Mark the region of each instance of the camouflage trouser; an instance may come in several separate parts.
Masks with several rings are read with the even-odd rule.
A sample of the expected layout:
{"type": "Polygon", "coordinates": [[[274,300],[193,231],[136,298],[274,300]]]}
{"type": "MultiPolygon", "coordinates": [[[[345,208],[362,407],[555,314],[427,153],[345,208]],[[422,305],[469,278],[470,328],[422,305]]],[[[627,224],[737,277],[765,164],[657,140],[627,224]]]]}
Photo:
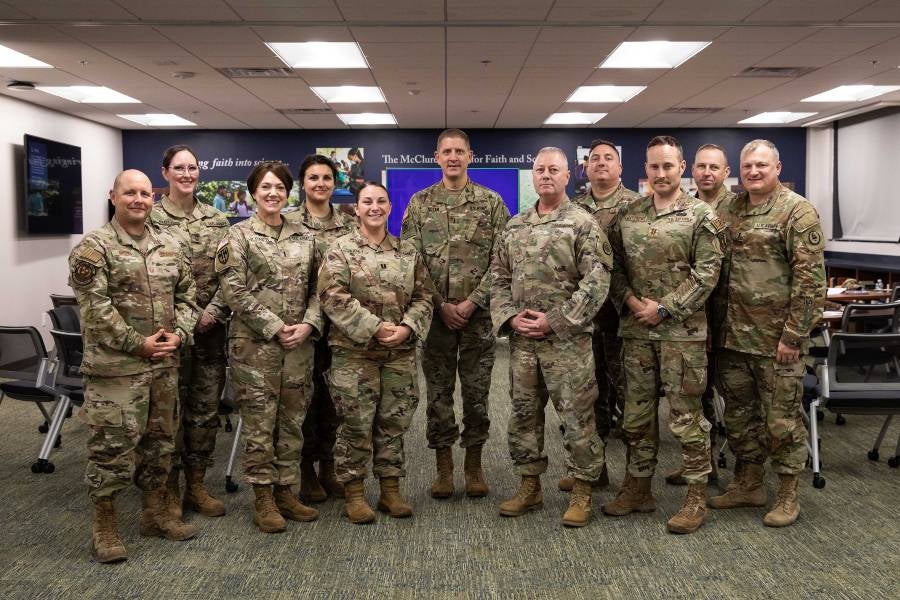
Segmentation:
{"type": "Polygon", "coordinates": [[[181,364],[179,370],[179,394],[181,409],[181,417],[176,438],[176,453],[173,459],[173,466],[180,467],[182,463],[192,466],[206,468],[212,465],[219,420],[218,411],[220,397],[225,380],[226,357],[225,348],[225,325],[217,324],[205,333],[194,333],[194,345],[185,347],[181,353],[181,364]]]}
{"type": "Polygon", "coordinates": [[[147,491],[158,489],[164,484],[171,466],[174,450],[174,431],[178,408],[177,368],[161,368],[142,373],[117,377],[84,376],[84,403],[78,417],[89,427],[86,479],[92,500],[114,496],[134,481],[140,489],[147,491]]]}
{"type": "Polygon", "coordinates": [[[492,334],[490,312],[478,307],[463,330],[449,330],[439,316],[435,315],[425,343],[422,364],[427,386],[427,431],[428,447],[432,449],[450,447],[461,437],[460,447],[481,446],[488,440],[490,423],[488,409],[495,340],[492,334]],[[461,388],[463,419],[463,430],[461,435],[455,419],[454,404],[454,393],[458,369],[461,388]]]}
{"type": "Polygon", "coordinates": [[[595,366],[595,376],[598,386],[598,398],[595,404],[595,415],[598,433],[602,439],[606,440],[609,435],[612,425],[612,417],[623,410],[625,390],[625,380],[621,361],[622,341],[615,331],[599,331],[595,330],[593,334],[592,343],[595,366]]]}
{"type": "Polygon", "coordinates": [[[554,335],[546,339],[536,340],[514,334],[510,336],[510,382],[512,407],[508,428],[508,445],[516,471],[519,475],[540,475],[546,471],[548,460],[543,450],[544,440],[545,406],[550,398],[564,427],[563,440],[567,455],[566,467],[569,475],[582,480],[593,481],[598,480],[604,465],[604,443],[596,432],[594,409],[597,394],[590,335],[585,333],[566,339],[560,339],[554,335]]]}
{"type": "Polygon", "coordinates": [[[253,484],[293,485],[299,481],[299,466],[302,443],[302,424],[305,417],[312,390],[311,375],[313,359],[313,342],[308,339],[299,347],[286,351],[275,341],[264,342],[245,338],[232,338],[228,344],[234,392],[242,420],[242,434],[245,444],[244,469],[247,480],[253,484]]]}
{"type": "Polygon", "coordinates": [[[804,470],[808,452],[806,444],[807,432],[802,416],[802,379],[806,369],[802,360],[782,366],[772,357],[758,356],[722,348],[718,357],[717,385],[725,401],[725,421],[729,445],[737,458],[750,463],[761,464],[770,456],[775,473],[796,474],[804,470]]]}
{"type": "Polygon", "coordinates": [[[332,364],[328,377],[340,422],[335,447],[336,474],[339,481],[346,482],[366,478],[368,461],[372,458],[374,475],[379,478],[405,476],[403,436],[409,427],[419,400],[418,380],[415,349],[392,351],[386,350],[356,351],[334,346],[332,364]]]}
{"type": "Polygon", "coordinates": [[[716,354],[712,352],[707,352],[707,368],[708,372],[706,388],[701,398],[702,408],[704,417],[710,422],[712,426],[710,430],[710,442],[711,446],[715,446],[717,437],[717,429],[716,425],[718,420],[716,415],[715,404],[715,377],[717,361],[716,354]]]}
{"type": "Polygon", "coordinates": [[[302,450],[302,457],[314,462],[328,460],[333,460],[333,454],[338,424],[338,418],[326,379],[326,374],[331,365],[332,359],[331,351],[327,342],[327,326],[326,330],[315,344],[315,353],[313,375],[313,396],[303,426],[303,432],[304,442],[302,450]]]}
{"type": "Polygon", "coordinates": [[[623,364],[626,380],[626,390],[623,423],[623,430],[628,447],[628,473],[635,478],[651,477],[656,469],[659,444],[658,406],[660,386],[670,407],[669,428],[682,447],[683,476],[689,484],[705,483],[711,470],[709,447],[710,422],[704,418],[701,403],[701,396],[706,388],[706,357],[704,341],[654,341],[634,339],[624,339],[623,364]]]}

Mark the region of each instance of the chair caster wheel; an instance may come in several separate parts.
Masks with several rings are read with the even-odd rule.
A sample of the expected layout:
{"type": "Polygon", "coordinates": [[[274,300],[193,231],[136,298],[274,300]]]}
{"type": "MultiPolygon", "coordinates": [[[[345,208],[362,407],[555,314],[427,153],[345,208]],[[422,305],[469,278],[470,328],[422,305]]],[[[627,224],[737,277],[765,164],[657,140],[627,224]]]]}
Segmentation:
{"type": "Polygon", "coordinates": [[[888,460],[888,465],[892,468],[896,468],[900,467],[900,456],[894,456],[888,460]]]}
{"type": "Polygon", "coordinates": [[[39,425],[38,430],[40,433],[45,434],[49,431],[49,424],[46,422],[42,423],[44,424],[39,425]]]}
{"type": "Polygon", "coordinates": [[[846,420],[843,415],[839,414],[835,417],[835,421],[836,425],[841,426],[845,425],[846,424],[846,420]]]}
{"type": "Polygon", "coordinates": [[[876,450],[870,450],[867,452],[867,456],[869,460],[874,461],[878,461],[879,459],[879,452],[876,448],[876,450]]]}
{"type": "Polygon", "coordinates": [[[49,474],[54,472],[55,470],[55,465],[51,462],[47,462],[45,466],[44,467],[44,473],[45,473],[49,474]]]}
{"type": "Polygon", "coordinates": [[[37,474],[42,473],[43,469],[43,465],[40,462],[36,462],[31,465],[31,472],[35,474],[37,474]]]}
{"type": "Polygon", "coordinates": [[[55,465],[51,462],[45,459],[39,459],[31,465],[31,469],[32,473],[36,474],[45,473],[53,473],[55,470],[55,465]]]}
{"type": "Polygon", "coordinates": [[[817,489],[821,489],[825,487],[826,481],[822,476],[818,474],[814,474],[813,483],[813,487],[817,489]]]}
{"type": "Polygon", "coordinates": [[[727,460],[724,456],[720,456],[717,462],[719,468],[727,468],[727,460]]]}
{"type": "Polygon", "coordinates": [[[228,493],[233,493],[237,491],[239,486],[229,475],[226,479],[225,488],[228,493]]]}

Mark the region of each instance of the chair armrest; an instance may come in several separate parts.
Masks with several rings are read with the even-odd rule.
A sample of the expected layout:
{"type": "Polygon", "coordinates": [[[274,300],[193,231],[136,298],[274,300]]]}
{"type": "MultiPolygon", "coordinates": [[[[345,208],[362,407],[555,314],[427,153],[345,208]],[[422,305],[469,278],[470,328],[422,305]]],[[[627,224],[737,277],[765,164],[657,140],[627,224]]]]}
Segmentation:
{"type": "Polygon", "coordinates": [[[56,380],[59,368],[59,361],[56,359],[46,358],[42,358],[38,368],[35,382],[35,386],[46,393],[55,395],[58,393],[56,389],[56,380]]]}
{"type": "Polygon", "coordinates": [[[55,329],[51,329],[51,334],[62,336],[60,337],[78,338],[78,339],[82,338],[82,334],[78,332],[71,332],[55,329]]]}

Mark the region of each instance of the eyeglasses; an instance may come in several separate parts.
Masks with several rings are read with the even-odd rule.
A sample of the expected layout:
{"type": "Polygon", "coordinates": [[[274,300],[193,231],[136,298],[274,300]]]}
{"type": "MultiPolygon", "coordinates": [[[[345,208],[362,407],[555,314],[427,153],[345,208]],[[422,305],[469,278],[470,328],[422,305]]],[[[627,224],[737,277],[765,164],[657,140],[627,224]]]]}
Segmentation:
{"type": "Polygon", "coordinates": [[[179,165],[177,166],[169,167],[169,169],[180,175],[187,173],[194,175],[199,172],[199,167],[196,165],[179,165]]]}

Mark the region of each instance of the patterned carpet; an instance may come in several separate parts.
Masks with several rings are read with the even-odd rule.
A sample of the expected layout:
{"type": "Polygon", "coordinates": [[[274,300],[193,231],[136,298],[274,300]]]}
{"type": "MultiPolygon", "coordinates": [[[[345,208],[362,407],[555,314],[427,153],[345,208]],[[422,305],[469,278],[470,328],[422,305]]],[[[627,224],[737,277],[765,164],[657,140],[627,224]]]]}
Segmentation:
{"type": "MultiPolygon", "coordinates": [[[[412,519],[396,520],[380,515],[375,525],[354,526],[340,516],[341,503],[332,501],[320,505],[321,519],[309,524],[290,523],[286,534],[263,535],[252,525],[249,508],[253,492],[243,483],[235,494],[225,494],[222,474],[231,434],[221,433],[216,466],[208,480],[230,512],[219,520],[190,515],[202,532],[195,540],[179,543],[138,536],[139,495],[133,489],[120,499],[120,523],[130,559],[113,567],[89,562],[89,506],[83,483],[85,429],[75,418],[63,427],[63,447],[51,456],[57,472],[38,476],[28,470],[40,447],[39,414],[34,406],[7,399],[0,405],[3,433],[0,443],[0,522],[0,597],[5,598],[421,598],[896,598],[900,589],[900,528],[897,517],[900,473],[885,464],[897,439],[897,424],[890,430],[877,464],[864,457],[883,419],[876,417],[848,417],[846,426],[838,427],[830,414],[822,425],[825,490],[813,490],[808,472],[801,480],[802,517],[795,526],[778,531],[762,526],[763,508],[715,512],[695,535],[676,537],[665,533],[665,520],[679,509],[684,488],[667,487],[660,476],[675,466],[677,452],[671,435],[665,431],[654,489],[661,509],[652,514],[612,519],[596,514],[588,527],[574,531],[559,525],[568,498],[554,487],[564,468],[557,416],[548,408],[547,437],[550,470],[544,477],[545,509],[515,519],[499,518],[496,505],[518,486],[506,449],[505,432],[509,409],[507,368],[508,356],[504,345],[498,354],[492,391],[492,438],[485,450],[486,472],[492,491],[486,499],[468,500],[458,493],[448,501],[431,500],[427,492],[433,473],[433,457],[424,440],[424,399],[407,436],[408,477],[401,483],[416,512],[412,519]]],[[[608,450],[614,487],[623,475],[624,450],[620,441],[611,440],[608,450]]],[[[595,507],[612,496],[612,488],[594,493],[595,507]]],[[[377,485],[370,479],[366,492],[371,503],[377,500],[377,485]]],[[[455,456],[458,466],[464,454],[457,449],[455,456]]]]}

